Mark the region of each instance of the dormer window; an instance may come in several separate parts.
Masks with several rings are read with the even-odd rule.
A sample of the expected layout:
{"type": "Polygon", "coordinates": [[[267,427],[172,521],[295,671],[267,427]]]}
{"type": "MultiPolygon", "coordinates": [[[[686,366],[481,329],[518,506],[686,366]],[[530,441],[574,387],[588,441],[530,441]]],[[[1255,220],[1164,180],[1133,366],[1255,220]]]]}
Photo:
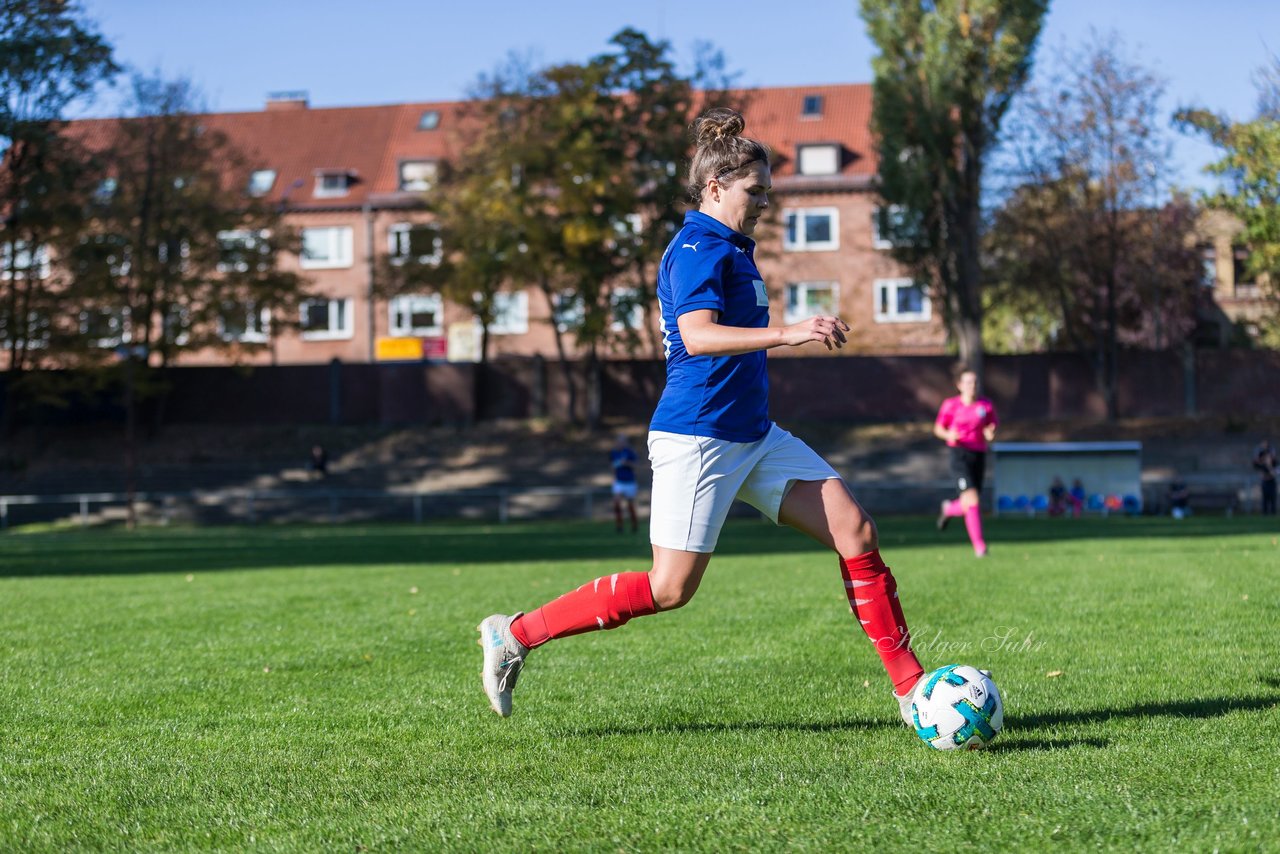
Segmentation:
{"type": "Polygon", "coordinates": [[[434,130],[439,126],[440,114],[438,110],[426,110],[421,114],[418,125],[418,130],[425,131],[434,130]]]}
{"type": "Polygon", "coordinates": [[[802,113],[802,118],[821,118],[823,109],[823,96],[819,95],[808,95],[803,98],[802,113]]]}
{"type": "Polygon", "coordinates": [[[327,197],[342,197],[348,194],[351,182],[351,174],[345,170],[318,170],[315,174],[316,181],[314,194],[316,198],[327,197]]]}
{"type": "Polygon", "coordinates": [[[250,196],[259,197],[266,195],[271,189],[275,182],[277,174],[275,170],[269,169],[260,169],[252,172],[249,179],[247,191],[250,196]]]}
{"type": "Polygon", "coordinates": [[[835,144],[810,144],[798,146],[797,169],[799,175],[834,175],[840,172],[840,147],[835,144]]]}
{"type": "Polygon", "coordinates": [[[427,160],[411,161],[401,161],[399,165],[399,190],[409,192],[425,192],[433,186],[437,178],[438,170],[436,161],[427,160]]]}

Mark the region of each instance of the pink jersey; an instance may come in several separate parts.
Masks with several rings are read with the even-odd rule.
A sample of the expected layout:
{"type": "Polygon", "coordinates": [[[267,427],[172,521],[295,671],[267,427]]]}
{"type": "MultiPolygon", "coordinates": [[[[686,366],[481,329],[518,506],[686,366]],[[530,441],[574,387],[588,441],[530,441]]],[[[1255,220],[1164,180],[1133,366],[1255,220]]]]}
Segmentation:
{"type": "Polygon", "coordinates": [[[988,451],[988,444],[983,433],[983,427],[999,424],[994,406],[990,400],[982,397],[976,398],[970,405],[965,405],[959,395],[945,400],[940,407],[936,421],[937,426],[956,430],[957,436],[956,441],[948,445],[976,451],[988,451]]]}

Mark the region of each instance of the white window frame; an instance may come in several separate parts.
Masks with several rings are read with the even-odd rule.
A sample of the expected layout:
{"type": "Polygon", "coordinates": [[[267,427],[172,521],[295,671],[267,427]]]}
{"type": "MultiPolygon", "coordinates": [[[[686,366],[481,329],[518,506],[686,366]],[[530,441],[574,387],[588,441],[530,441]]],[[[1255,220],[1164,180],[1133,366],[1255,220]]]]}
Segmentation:
{"type": "Polygon", "coordinates": [[[812,208],[792,208],[783,210],[783,247],[785,251],[803,252],[808,251],[833,251],[839,249],[839,209],[835,207],[814,207],[812,208]],[[806,238],[806,221],[810,216],[829,216],[831,236],[830,240],[809,242],[806,238]],[[788,217],[795,217],[795,241],[789,239],[786,226],[788,217]]]}
{"type": "Polygon", "coordinates": [[[931,318],[931,299],[927,293],[922,293],[922,311],[914,313],[898,313],[897,291],[901,288],[917,286],[919,283],[909,278],[876,279],[873,284],[874,320],[878,323],[905,323],[928,322],[931,318]],[[882,311],[882,304],[887,301],[882,299],[882,294],[886,291],[890,292],[887,302],[889,307],[888,311],[882,311]]]}
{"type": "Polygon", "coordinates": [[[891,240],[881,234],[881,225],[884,217],[898,218],[902,216],[903,208],[899,205],[890,205],[888,206],[877,206],[873,209],[872,218],[872,228],[873,248],[880,250],[892,249],[896,244],[891,240]]]}
{"type": "Polygon", "coordinates": [[[314,176],[315,181],[313,193],[314,198],[335,198],[348,196],[351,184],[351,176],[349,172],[337,170],[332,171],[317,171],[314,176]],[[327,187],[325,183],[334,178],[340,179],[340,186],[327,187]]]}
{"type": "Polygon", "coordinates": [[[430,254],[417,257],[417,264],[439,264],[443,257],[443,241],[439,233],[439,229],[434,224],[424,223],[399,222],[391,225],[388,230],[388,252],[391,262],[398,265],[404,263],[409,260],[409,234],[416,229],[436,231],[433,243],[434,251],[430,254]]]}
{"type": "MultiPolygon", "coordinates": [[[[217,237],[220,249],[226,249],[228,243],[234,241],[243,243],[245,247],[245,255],[249,256],[252,251],[256,250],[265,263],[267,259],[266,244],[269,233],[266,229],[232,229],[218,232],[217,237]]],[[[250,268],[249,262],[242,257],[233,264],[220,260],[215,267],[220,272],[247,272],[250,268]]]]}
{"type": "Polygon", "coordinates": [[[637,288],[631,287],[620,287],[612,290],[609,295],[610,309],[610,329],[615,332],[622,332],[627,330],[642,331],[644,322],[644,306],[638,302],[632,302],[630,316],[625,322],[618,318],[621,303],[625,301],[634,301],[639,292],[637,288]]]}
{"type": "Polygon", "coordinates": [[[819,144],[802,144],[797,146],[796,171],[798,175],[809,176],[817,175],[822,176],[839,174],[841,169],[841,156],[840,145],[833,143],[821,143],[819,144]],[[830,169],[826,168],[826,162],[825,158],[818,162],[817,158],[824,153],[829,153],[831,162],[830,169]],[[818,169],[820,165],[824,168],[818,169]]]}
{"type": "Polygon", "coordinates": [[[108,337],[93,339],[89,342],[93,347],[104,349],[114,349],[124,344],[130,343],[132,339],[131,333],[130,310],[126,308],[111,310],[95,308],[82,310],[80,314],[80,330],[83,335],[90,332],[89,323],[91,313],[106,317],[109,331],[116,333],[108,337]]]}
{"type": "Polygon", "coordinates": [[[245,191],[252,197],[262,197],[268,194],[274,186],[278,176],[277,169],[258,169],[252,171],[245,191]],[[270,176],[268,180],[261,176],[270,176]]]}
{"type": "Polygon", "coordinates": [[[408,294],[394,297],[388,302],[389,322],[389,337],[422,337],[442,335],[444,331],[443,320],[443,298],[438,294],[408,294]],[[412,326],[411,318],[416,305],[422,303],[428,303],[436,318],[436,322],[434,326],[420,327],[412,326]]]}
{"type": "Polygon", "coordinates": [[[397,171],[397,189],[402,192],[425,192],[431,189],[439,179],[439,166],[438,161],[431,159],[407,159],[399,161],[397,171]],[[405,175],[406,167],[414,167],[416,166],[429,167],[430,176],[424,180],[421,177],[412,181],[407,181],[405,175]]]}
{"type": "Polygon", "coordinates": [[[354,338],[354,301],[350,298],[307,299],[300,305],[301,338],[308,341],[341,340],[354,338]],[[319,303],[328,303],[328,327],[320,330],[309,330],[305,328],[308,308],[319,303]]]}
{"type": "Polygon", "coordinates": [[[528,291],[521,290],[514,292],[499,292],[494,295],[494,319],[489,328],[490,334],[505,335],[527,334],[528,330],[528,291]]]}
{"type": "Polygon", "coordinates": [[[585,307],[581,297],[575,290],[565,290],[558,293],[552,311],[552,319],[558,331],[563,333],[573,328],[580,327],[585,319],[585,307]]]}
{"type": "Polygon", "coordinates": [[[229,342],[258,343],[265,343],[270,339],[271,313],[269,309],[264,307],[255,309],[253,303],[225,307],[223,312],[217,317],[217,326],[219,337],[223,340],[229,342]],[[229,332],[226,327],[225,316],[233,312],[243,313],[245,318],[244,331],[240,333],[229,332]],[[259,329],[253,329],[249,318],[257,317],[259,329]]]}
{"type": "Polygon", "coordinates": [[[44,245],[37,245],[33,252],[25,241],[0,242],[0,280],[10,281],[14,278],[28,279],[34,269],[36,279],[46,279],[50,274],[50,266],[48,248],[44,245]],[[16,254],[16,264],[11,265],[14,256],[16,254]],[[12,270],[10,266],[15,266],[17,270],[12,270]]]}
{"type": "MultiPolygon", "coordinates": [[[[817,315],[806,308],[792,308],[793,294],[800,292],[806,294],[810,291],[828,290],[831,294],[831,305],[830,312],[838,315],[840,291],[839,282],[828,280],[790,282],[786,286],[786,301],[784,307],[784,323],[790,324],[798,322],[817,315]]],[[[798,300],[801,306],[807,305],[807,300],[798,300]]]]}
{"type": "Polygon", "coordinates": [[[353,228],[349,226],[314,226],[301,229],[302,244],[303,248],[299,256],[299,261],[301,269],[327,269],[348,268],[353,265],[353,228]],[[327,232],[326,241],[329,255],[322,259],[307,258],[306,245],[308,234],[327,232]]]}

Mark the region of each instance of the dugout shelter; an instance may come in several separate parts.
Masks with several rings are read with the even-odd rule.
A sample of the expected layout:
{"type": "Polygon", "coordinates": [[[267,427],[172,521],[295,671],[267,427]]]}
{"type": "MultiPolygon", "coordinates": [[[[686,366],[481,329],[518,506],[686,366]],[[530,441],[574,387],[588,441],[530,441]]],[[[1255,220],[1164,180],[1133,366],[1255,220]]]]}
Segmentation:
{"type": "Polygon", "coordinates": [[[1141,513],[1143,506],[1141,483],[1142,443],[1137,441],[1109,441],[1105,442],[997,442],[992,445],[994,460],[991,477],[996,513],[1026,513],[1032,515],[1048,509],[1047,493],[1053,478],[1058,475],[1068,487],[1079,477],[1085,490],[1085,510],[1106,514],[1110,512],[1141,513]]]}

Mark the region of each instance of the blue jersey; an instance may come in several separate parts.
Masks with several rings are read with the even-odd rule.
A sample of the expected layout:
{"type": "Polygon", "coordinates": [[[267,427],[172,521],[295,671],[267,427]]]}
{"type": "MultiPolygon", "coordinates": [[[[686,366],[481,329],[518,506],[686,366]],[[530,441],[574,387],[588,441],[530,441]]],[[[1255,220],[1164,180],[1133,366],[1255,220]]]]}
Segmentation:
{"type": "Polygon", "coordinates": [[[684,346],[678,326],[677,317],[694,310],[709,309],[719,313],[719,324],[731,327],[761,328],[769,326],[767,290],[753,259],[754,241],[701,212],[687,212],[683,226],[667,248],[659,268],[657,285],[668,380],[650,424],[649,429],[687,435],[705,436],[736,442],[755,442],[769,431],[766,355],[763,350],[734,356],[690,356],[684,346]]]}
{"type": "Polygon", "coordinates": [[[633,464],[638,460],[635,451],[629,448],[615,448],[610,453],[610,458],[614,473],[614,480],[618,483],[634,483],[636,479],[633,464]]]}

